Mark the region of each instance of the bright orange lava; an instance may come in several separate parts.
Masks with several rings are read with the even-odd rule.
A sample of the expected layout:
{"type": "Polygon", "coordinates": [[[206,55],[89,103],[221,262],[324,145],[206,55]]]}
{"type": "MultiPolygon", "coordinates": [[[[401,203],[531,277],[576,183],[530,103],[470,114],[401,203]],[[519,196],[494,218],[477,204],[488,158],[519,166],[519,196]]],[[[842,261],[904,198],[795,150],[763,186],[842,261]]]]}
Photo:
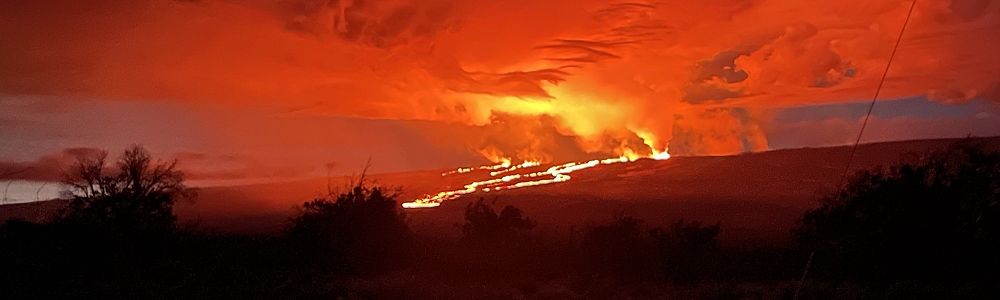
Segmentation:
{"type": "MultiPolygon", "coordinates": [[[[500,170],[490,172],[491,179],[480,181],[475,181],[465,185],[465,189],[444,191],[431,195],[426,195],[419,199],[403,203],[402,207],[407,209],[420,208],[431,208],[439,206],[444,201],[450,200],[478,191],[487,192],[544,185],[571,180],[570,172],[591,168],[601,164],[631,163],[640,157],[623,157],[600,160],[593,160],[586,162],[573,162],[551,167],[544,171],[512,174],[496,178],[497,176],[513,172],[522,169],[539,166],[541,163],[527,161],[521,164],[512,166],[508,159],[501,164],[489,166],[481,166],[477,168],[460,168],[454,171],[442,173],[443,176],[459,173],[466,173],[476,169],[485,170],[500,170]],[[527,181],[520,181],[512,184],[510,183],[521,179],[532,179],[527,181]]],[[[666,151],[656,152],[647,158],[659,160],[669,159],[670,155],[666,151]]]]}

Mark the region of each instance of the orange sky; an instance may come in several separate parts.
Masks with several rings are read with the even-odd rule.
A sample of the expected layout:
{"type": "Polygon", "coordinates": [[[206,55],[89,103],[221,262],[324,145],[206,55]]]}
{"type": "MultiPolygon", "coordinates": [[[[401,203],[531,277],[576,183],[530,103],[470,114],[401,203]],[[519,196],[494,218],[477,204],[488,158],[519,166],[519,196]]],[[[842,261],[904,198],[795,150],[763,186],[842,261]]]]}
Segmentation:
{"type": "MultiPolygon", "coordinates": [[[[911,2],[886,0],[854,1],[745,0],[620,2],[580,0],[518,0],[496,1],[458,0],[117,0],[8,0],[0,5],[0,90],[7,108],[28,110],[15,99],[45,96],[47,108],[110,102],[144,106],[143,113],[166,118],[182,115],[196,141],[179,146],[151,130],[148,144],[161,144],[164,153],[243,151],[248,160],[270,162],[319,157],[279,149],[302,149],[332,129],[309,120],[328,116],[435,121],[434,125],[406,125],[427,147],[415,155],[444,155],[459,148],[474,155],[550,160],[591,155],[604,156],[669,149],[674,154],[726,154],[773,148],[773,134],[803,125],[775,124],[774,115],[789,107],[869,101],[882,74],[911,2]],[[158,105],[167,105],[185,113],[154,110],[158,105]],[[266,143],[252,151],[243,148],[266,143]]],[[[922,97],[954,106],[976,100],[995,103],[1000,99],[1000,3],[986,0],[918,0],[881,96],[885,99],[922,97]]],[[[333,148],[363,144],[372,149],[391,142],[371,142],[369,133],[338,131],[333,148]]],[[[73,132],[66,134],[78,142],[50,143],[64,147],[117,146],[127,141],[89,144],[73,132]]],[[[858,124],[855,120],[818,120],[819,124],[858,124]]],[[[824,141],[844,142],[840,134],[824,141]]],[[[411,161],[408,168],[428,167],[411,161]]],[[[470,162],[467,156],[451,163],[470,162]]]]}

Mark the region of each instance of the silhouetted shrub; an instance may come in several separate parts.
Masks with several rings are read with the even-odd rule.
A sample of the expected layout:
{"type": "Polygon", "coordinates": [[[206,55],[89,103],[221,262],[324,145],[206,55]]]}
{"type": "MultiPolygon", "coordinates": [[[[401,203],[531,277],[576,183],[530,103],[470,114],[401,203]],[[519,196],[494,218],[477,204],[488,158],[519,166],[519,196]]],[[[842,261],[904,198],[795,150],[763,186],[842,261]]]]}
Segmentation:
{"type": "Polygon", "coordinates": [[[593,226],[585,230],[585,234],[580,246],[586,263],[593,271],[603,274],[617,276],[635,278],[655,278],[659,265],[655,250],[655,243],[643,220],[621,214],[617,214],[609,224],[593,226]]]}
{"type": "Polygon", "coordinates": [[[454,270],[463,277],[480,279],[521,278],[537,269],[541,255],[538,242],[532,232],[536,225],[534,221],[524,215],[521,210],[513,206],[505,206],[499,213],[481,197],[478,201],[468,204],[463,212],[462,236],[459,240],[461,261],[462,267],[454,270]]]}
{"type": "Polygon", "coordinates": [[[656,243],[663,268],[663,274],[666,279],[678,282],[696,282],[710,275],[716,268],[719,251],[717,238],[721,227],[720,223],[708,226],[704,226],[698,221],[687,222],[682,219],[673,224],[668,231],[661,228],[655,228],[650,232],[656,243]]]}
{"type": "Polygon", "coordinates": [[[857,279],[953,279],[996,275],[1000,242],[1000,154],[987,152],[979,147],[962,147],[957,145],[947,150],[934,153],[914,163],[903,163],[880,170],[859,172],[842,191],[824,198],[820,207],[807,212],[794,232],[796,242],[807,249],[818,250],[816,276],[837,274],[857,279]]]}
{"type": "Polygon", "coordinates": [[[410,260],[413,243],[413,239],[404,214],[395,200],[396,194],[383,187],[366,187],[363,177],[345,193],[336,194],[332,193],[327,197],[304,203],[302,214],[292,219],[288,234],[302,258],[338,273],[376,273],[402,268],[410,260]]]}
{"type": "Polygon", "coordinates": [[[499,214],[481,198],[476,202],[468,204],[464,211],[464,218],[465,222],[462,227],[463,234],[460,241],[466,245],[488,249],[493,248],[501,248],[506,249],[514,247],[525,241],[529,233],[536,225],[534,221],[524,216],[521,210],[513,206],[505,206],[499,214]]]}

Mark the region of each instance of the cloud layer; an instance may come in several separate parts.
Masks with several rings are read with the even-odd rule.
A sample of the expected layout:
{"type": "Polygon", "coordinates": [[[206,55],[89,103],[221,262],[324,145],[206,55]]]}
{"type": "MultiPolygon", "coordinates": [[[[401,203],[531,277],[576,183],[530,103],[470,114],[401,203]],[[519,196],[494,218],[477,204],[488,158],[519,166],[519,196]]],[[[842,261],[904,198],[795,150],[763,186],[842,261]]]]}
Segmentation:
{"type": "MultiPolygon", "coordinates": [[[[488,156],[553,159],[560,151],[615,154],[668,149],[675,154],[725,154],[769,148],[767,128],[774,110],[789,107],[870,100],[874,93],[911,2],[890,0],[866,1],[724,0],[701,1],[613,2],[590,0],[525,1],[393,0],[115,1],[81,0],[38,1],[14,0],[1,2],[0,93],[162,102],[256,108],[289,115],[339,115],[379,118],[430,120],[482,126],[482,132],[463,137],[461,142],[488,156]]],[[[897,98],[922,95],[946,103],[964,103],[974,99],[998,100],[1000,88],[1000,3],[986,0],[918,0],[880,98],[897,98]]],[[[444,134],[438,140],[453,142],[444,134]]]]}

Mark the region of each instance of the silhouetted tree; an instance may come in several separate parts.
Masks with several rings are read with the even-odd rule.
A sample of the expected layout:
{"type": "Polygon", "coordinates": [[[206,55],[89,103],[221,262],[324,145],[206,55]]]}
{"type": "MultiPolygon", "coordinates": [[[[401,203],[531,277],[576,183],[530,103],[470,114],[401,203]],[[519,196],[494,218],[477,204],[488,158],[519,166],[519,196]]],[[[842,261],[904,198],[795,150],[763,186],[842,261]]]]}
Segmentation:
{"type": "Polygon", "coordinates": [[[682,219],[673,224],[668,231],[661,228],[655,228],[651,230],[651,234],[657,245],[666,279],[681,282],[693,282],[704,278],[714,269],[719,249],[717,239],[721,226],[718,222],[714,225],[703,225],[698,221],[687,222],[682,219]]]}
{"type": "Polygon", "coordinates": [[[525,239],[528,234],[536,225],[534,221],[524,215],[520,209],[509,205],[504,207],[499,214],[481,197],[478,201],[468,204],[464,211],[465,222],[462,227],[463,235],[460,242],[477,247],[496,248],[506,248],[515,247],[525,239]]]}
{"type": "Polygon", "coordinates": [[[68,174],[65,182],[73,196],[70,200],[67,207],[58,213],[57,220],[62,223],[71,223],[77,226],[89,226],[122,233],[139,234],[163,233],[171,231],[174,227],[176,218],[173,212],[173,205],[177,199],[193,195],[183,183],[185,175],[176,169],[177,162],[154,161],[146,149],[136,144],[125,150],[114,165],[107,165],[107,152],[103,152],[95,157],[78,157],[78,161],[72,173],[68,174]]]}
{"type": "Polygon", "coordinates": [[[824,198],[819,208],[808,211],[794,231],[795,239],[803,248],[817,250],[817,262],[826,261],[828,266],[837,266],[828,270],[820,268],[810,274],[821,276],[839,270],[846,276],[862,279],[937,279],[973,277],[997,273],[1000,244],[1000,153],[991,153],[978,146],[955,145],[948,150],[936,152],[913,163],[903,163],[880,170],[859,172],[843,190],[824,198]]]}
{"type": "Polygon", "coordinates": [[[363,177],[347,191],[339,194],[331,193],[326,197],[303,203],[302,214],[292,219],[289,235],[308,261],[319,262],[323,267],[336,272],[359,273],[369,273],[386,271],[400,268],[410,261],[413,242],[413,238],[404,214],[395,200],[397,194],[383,187],[368,187],[363,177]]]}
{"type": "Polygon", "coordinates": [[[183,174],[176,170],[176,162],[154,161],[143,147],[134,145],[125,150],[114,164],[108,164],[106,151],[94,157],[79,157],[76,167],[67,175],[65,183],[70,189],[64,194],[70,198],[66,208],[59,211],[52,224],[8,223],[0,229],[0,243],[10,247],[0,247],[4,255],[0,255],[13,278],[0,278],[4,283],[13,280],[9,294],[23,294],[43,298],[120,298],[126,295],[152,295],[165,290],[164,284],[170,280],[156,281],[171,276],[172,260],[177,251],[173,204],[180,198],[194,195],[183,185],[183,174]]]}

